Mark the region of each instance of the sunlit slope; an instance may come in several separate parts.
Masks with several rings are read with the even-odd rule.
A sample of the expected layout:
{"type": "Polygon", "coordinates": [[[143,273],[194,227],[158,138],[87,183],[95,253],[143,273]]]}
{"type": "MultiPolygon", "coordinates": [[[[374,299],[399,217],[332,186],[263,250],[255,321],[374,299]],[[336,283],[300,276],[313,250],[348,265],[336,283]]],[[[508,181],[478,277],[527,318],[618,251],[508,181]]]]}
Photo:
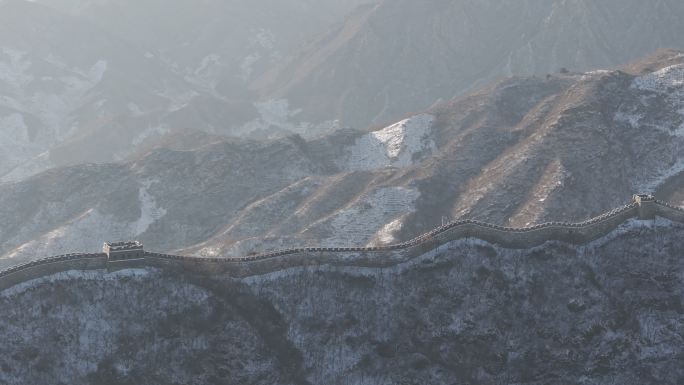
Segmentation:
{"type": "Polygon", "coordinates": [[[214,140],[189,151],[159,150],[130,163],[57,169],[20,183],[0,185],[0,252],[6,256],[29,257],[98,249],[104,239],[141,239],[154,250],[177,250],[190,254],[227,256],[295,245],[320,246],[383,244],[407,239],[440,225],[443,220],[470,218],[511,226],[521,226],[553,220],[580,221],[628,202],[634,192],[655,191],[660,197],[680,205],[682,160],[682,55],[677,51],[667,51],[620,70],[504,80],[391,125],[366,132],[343,130],[308,142],[297,136],[272,141],[214,140]]]}

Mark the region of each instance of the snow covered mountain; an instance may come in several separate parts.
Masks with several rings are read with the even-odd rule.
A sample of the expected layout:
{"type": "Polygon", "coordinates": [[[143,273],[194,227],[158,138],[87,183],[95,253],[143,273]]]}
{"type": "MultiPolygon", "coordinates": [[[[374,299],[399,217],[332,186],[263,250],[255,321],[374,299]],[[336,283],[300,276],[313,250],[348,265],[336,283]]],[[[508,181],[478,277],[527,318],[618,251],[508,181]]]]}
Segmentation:
{"type": "Polygon", "coordinates": [[[183,148],[184,140],[200,131],[209,135],[199,142],[213,141],[212,135],[274,139],[296,133],[309,140],[346,126],[365,128],[370,123],[397,121],[409,111],[419,111],[504,75],[556,72],[562,66],[575,70],[598,66],[609,67],[662,46],[679,46],[682,29],[680,1],[664,0],[650,3],[612,0],[607,2],[530,0],[524,2],[371,0],[335,1],[291,0],[285,1],[205,0],[199,7],[195,1],[25,0],[5,0],[0,6],[0,181],[15,181],[49,168],[88,162],[127,161],[163,145],[188,150],[197,144],[194,140],[183,148]],[[651,31],[654,19],[662,26],[651,31]]]}
{"type": "Polygon", "coordinates": [[[112,34],[146,49],[166,62],[177,72],[193,83],[209,88],[228,97],[244,96],[246,82],[270,67],[283,56],[288,55],[302,44],[343,20],[345,15],[360,4],[372,2],[376,0],[263,0],[257,1],[235,0],[204,0],[200,2],[187,0],[37,0],[41,3],[97,25],[112,34]]]}
{"type": "Polygon", "coordinates": [[[17,0],[0,2],[0,139],[0,179],[17,180],[50,167],[83,162],[104,162],[124,159],[143,147],[151,145],[167,134],[183,129],[197,129],[208,131],[230,120],[231,104],[201,92],[167,68],[166,64],[135,45],[111,35],[86,22],[60,13],[35,3],[17,0]],[[182,119],[196,109],[217,111],[213,113],[195,114],[196,119],[182,119]]]}
{"type": "Polygon", "coordinates": [[[257,104],[245,85],[251,76],[319,29],[323,29],[356,2],[330,2],[317,8],[300,1],[277,1],[261,5],[257,11],[247,2],[208,2],[199,8],[194,1],[101,2],[8,0],[0,2],[0,180],[17,180],[49,168],[80,163],[121,161],[144,153],[160,145],[180,145],[194,130],[214,135],[244,135],[267,136],[287,131],[287,114],[281,114],[282,103],[257,104]],[[299,19],[296,25],[276,15],[283,12],[299,19]],[[175,15],[173,23],[156,15],[175,15]],[[283,123],[285,127],[271,127],[283,123]]]}
{"type": "Polygon", "coordinates": [[[578,71],[617,66],[653,52],[659,48],[684,48],[681,37],[684,33],[684,3],[678,0],[641,1],[637,0],[527,0],[515,1],[485,0],[384,0],[376,4],[360,8],[340,27],[308,45],[284,64],[256,80],[252,85],[264,100],[288,100],[291,110],[303,110],[297,118],[313,122],[338,119],[343,126],[363,127],[397,119],[409,111],[417,111],[429,107],[439,100],[446,100],[505,76],[556,73],[562,68],[578,71]]]}
{"type": "Polygon", "coordinates": [[[268,141],[212,139],[189,151],[160,149],[129,163],[78,166],[52,170],[20,182],[0,184],[0,255],[25,259],[72,251],[97,250],[104,239],[142,239],[152,250],[176,250],[189,254],[229,256],[291,245],[361,245],[405,240],[439,225],[443,219],[474,218],[517,227],[552,220],[583,220],[629,201],[634,192],[653,191],[661,198],[684,205],[684,110],[682,103],[684,56],[680,51],[665,51],[621,69],[504,80],[384,128],[368,131],[341,130],[310,141],[297,136],[268,141]]]}

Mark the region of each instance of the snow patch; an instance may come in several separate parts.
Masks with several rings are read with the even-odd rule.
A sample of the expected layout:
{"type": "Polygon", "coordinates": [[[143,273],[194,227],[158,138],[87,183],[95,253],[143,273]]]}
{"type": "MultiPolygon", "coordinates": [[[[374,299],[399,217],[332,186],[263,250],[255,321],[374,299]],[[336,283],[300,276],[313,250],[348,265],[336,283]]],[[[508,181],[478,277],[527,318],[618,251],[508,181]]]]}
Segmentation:
{"type": "Polygon", "coordinates": [[[219,65],[220,63],[220,56],[216,54],[211,54],[206,56],[202,59],[202,60],[199,66],[194,72],[195,75],[200,75],[207,72],[211,65],[219,65]]]}
{"type": "Polygon", "coordinates": [[[331,236],[323,240],[322,245],[333,247],[337,247],[352,244],[361,244],[374,241],[372,231],[380,229],[380,237],[390,242],[394,239],[392,232],[400,227],[402,217],[415,211],[415,203],[421,194],[417,189],[402,187],[386,187],[380,188],[361,198],[349,207],[338,212],[328,223],[331,236]],[[397,222],[390,226],[387,223],[397,222]]]}
{"type": "Polygon", "coordinates": [[[390,222],[381,228],[376,235],[377,239],[380,244],[390,244],[396,241],[395,234],[402,228],[403,224],[403,217],[394,220],[390,222]]]}
{"type": "Polygon", "coordinates": [[[598,70],[596,70],[587,72],[587,74],[593,75],[597,74],[601,75],[602,74],[608,74],[614,72],[610,70],[600,69],[598,70]]]}
{"type": "Polygon", "coordinates": [[[27,126],[26,125],[22,114],[18,113],[13,113],[7,116],[0,116],[0,144],[3,154],[8,151],[12,151],[16,146],[22,145],[26,145],[30,140],[27,126]]]}
{"type": "Polygon", "coordinates": [[[648,181],[641,183],[635,183],[635,191],[647,192],[651,192],[656,190],[663,182],[672,177],[684,171],[684,158],[680,158],[674,165],[669,168],[662,170],[654,170],[653,174],[655,177],[648,181]]]}
{"type": "Polygon", "coordinates": [[[135,237],[145,232],[149,227],[151,225],[161,218],[166,215],[167,211],[163,208],[157,207],[156,202],[153,196],[149,194],[148,190],[152,184],[159,182],[151,180],[143,182],[142,188],[141,186],[139,190],[139,196],[141,212],[141,216],[133,225],[135,237]]]}
{"type": "Polygon", "coordinates": [[[580,81],[583,81],[590,80],[598,76],[601,76],[610,74],[614,72],[614,71],[602,69],[598,69],[600,70],[595,70],[583,73],[580,77],[580,81]]]}
{"type": "Polygon", "coordinates": [[[279,99],[277,100],[271,100],[255,104],[264,123],[268,125],[279,126],[286,126],[291,125],[290,120],[300,113],[302,109],[290,110],[288,99],[279,99]]]}
{"type": "Polygon", "coordinates": [[[273,51],[275,50],[275,34],[271,31],[267,29],[262,28],[257,31],[255,37],[251,40],[255,43],[266,50],[273,51]]]}
{"type": "MultiPolygon", "coordinates": [[[[684,118],[684,64],[678,64],[667,67],[655,72],[641,76],[634,80],[632,87],[640,90],[653,92],[664,96],[668,105],[680,115],[684,118]]],[[[684,137],[684,120],[676,129],[672,130],[672,127],[660,127],[661,130],[668,132],[677,136],[684,137]]],[[[629,122],[634,126],[636,121],[637,125],[643,117],[637,115],[629,118],[629,122]]]]}
{"type": "Polygon", "coordinates": [[[53,230],[22,245],[2,257],[7,258],[27,260],[74,252],[98,252],[101,248],[103,240],[112,239],[130,239],[132,235],[130,223],[123,223],[116,219],[113,215],[103,214],[96,209],[91,208],[69,222],[53,230]]]}
{"type": "Polygon", "coordinates": [[[23,162],[1,177],[0,178],[0,183],[5,182],[11,182],[18,181],[27,177],[38,173],[54,166],[49,157],[49,152],[44,152],[24,162],[23,162]]]}
{"type": "Polygon", "coordinates": [[[87,77],[93,85],[98,83],[102,80],[104,75],[107,70],[108,66],[108,62],[105,60],[100,60],[95,63],[88,73],[87,77]]]}
{"type": "Polygon", "coordinates": [[[220,55],[216,54],[209,54],[204,57],[195,69],[189,69],[186,76],[184,78],[187,82],[209,89],[215,89],[217,82],[217,78],[223,64],[220,55]]]}
{"type": "Polygon", "coordinates": [[[243,58],[240,64],[240,78],[246,82],[250,80],[254,71],[254,65],[265,57],[272,59],[276,59],[280,58],[280,54],[275,50],[275,42],[276,38],[274,32],[262,28],[257,30],[254,36],[250,40],[251,47],[256,50],[243,58]]]}
{"type": "Polygon", "coordinates": [[[156,95],[167,99],[171,101],[168,108],[169,112],[174,112],[180,110],[185,107],[195,98],[201,94],[195,91],[190,91],[183,93],[176,93],[169,91],[164,92],[158,92],[156,95]]]}
{"type": "Polygon", "coordinates": [[[22,114],[14,112],[6,116],[0,116],[0,176],[7,174],[20,165],[35,152],[40,151],[40,147],[32,143],[26,123],[22,114]]]}
{"type": "Polygon", "coordinates": [[[348,151],[348,156],[337,163],[342,169],[353,171],[363,171],[374,170],[389,167],[405,167],[413,164],[415,156],[422,153],[435,151],[436,145],[429,136],[434,118],[431,114],[420,114],[360,137],[348,151]]]}
{"type": "Polygon", "coordinates": [[[132,145],[137,146],[144,142],[147,139],[156,135],[161,136],[168,134],[171,130],[165,125],[159,125],[161,126],[148,127],[144,130],[135,136],[132,140],[132,145]]]}
{"type": "Polygon", "coordinates": [[[33,259],[74,252],[98,252],[101,248],[103,240],[123,240],[136,238],[148,230],[150,226],[168,213],[164,208],[158,207],[154,198],[150,193],[151,186],[158,181],[149,180],[143,182],[139,189],[140,211],[140,217],[135,221],[131,222],[123,221],[110,214],[104,214],[95,208],[89,209],[63,225],[45,234],[19,246],[1,257],[4,259],[11,258],[24,260],[33,259]]]}
{"type": "MultiPolygon", "coordinates": [[[[34,115],[41,123],[31,140],[11,141],[7,140],[0,144],[0,151],[18,156],[14,162],[3,161],[0,165],[0,176],[18,167],[22,170],[13,174],[18,175],[28,172],[34,173],[43,170],[43,166],[50,162],[32,162],[31,159],[48,150],[55,145],[65,140],[74,133],[76,126],[72,113],[83,106],[83,98],[101,81],[108,66],[107,61],[101,59],[88,69],[73,68],[53,56],[46,57],[45,61],[54,66],[64,75],[59,77],[43,76],[37,79],[30,73],[33,64],[26,59],[27,53],[7,48],[0,48],[0,84],[7,85],[0,96],[0,106],[21,112],[25,116],[34,115]],[[48,87],[28,87],[29,83],[49,82],[57,85],[48,87]],[[11,144],[15,148],[6,152],[3,147],[11,144]],[[40,91],[31,90],[36,88],[40,91]]],[[[7,134],[6,129],[16,129],[16,135],[24,135],[16,116],[12,116],[13,121],[10,128],[10,122],[4,121],[0,123],[1,134],[7,134]]]]}
{"type": "Polygon", "coordinates": [[[322,132],[327,132],[339,128],[339,122],[335,120],[327,121],[317,124],[298,121],[296,117],[303,110],[299,109],[291,110],[288,99],[276,99],[263,102],[254,103],[260,117],[243,125],[234,133],[237,135],[248,135],[255,132],[259,132],[259,136],[263,138],[265,131],[267,137],[270,133],[287,132],[295,133],[305,137],[312,137],[322,132]]]}
{"type": "Polygon", "coordinates": [[[377,131],[371,133],[371,136],[378,140],[384,146],[387,157],[391,159],[396,159],[399,155],[402,149],[406,135],[406,120],[398,123],[381,130],[377,131]]]}
{"type": "Polygon", "coordinates": [[[684,85],[684,64],[676,64],[648,74],[638,77],[634,80],[633,87],[638,89],[661,93],[667,93],[669,94],[672,88],[682,88],[684,85]]]}
{"type": "Polygon", "coordinates": [[[138,105],[132,102],[129,102],[127,105],[128,110],[134,115],[132,116],[139,116],[143,114],[143,112],[138,105]]]}
{"type": "Polygon", "coordinates": [[[243,58],[243,59],[240,65],[241,73],[241,78],[245,81],[250,81],[251,77],[254,70],[253,66],[261,59],[261,55],[258,53],[253,53],[243,58]]]}
{"type": "Polygon", "coordinates": [[[615,114],[614,119],[615,121],[627,123],[632,127],[637,128],[639,127],[639,123],[644,117],[643,115],[639,114],[628,113],[624,111],[619,111],[615,114]]]}
{"type": "Polygon", "coordinates": [[[0,47],[0,83],[4,83],[9,85],[16,91],[25,87],[34,80],[33,76],[27,73],[28,70],[33,64],[25,58],[29,53],[5,47],[0,47]]]}

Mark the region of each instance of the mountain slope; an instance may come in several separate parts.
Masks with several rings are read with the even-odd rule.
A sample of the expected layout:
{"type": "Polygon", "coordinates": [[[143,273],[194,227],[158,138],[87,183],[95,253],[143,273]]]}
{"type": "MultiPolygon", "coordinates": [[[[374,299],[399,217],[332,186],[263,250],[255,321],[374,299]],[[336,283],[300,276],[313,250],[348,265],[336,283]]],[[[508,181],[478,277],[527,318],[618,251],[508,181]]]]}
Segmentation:
{"type": "Polygon", "coordinates": [[[510,250],[473,240],[456,241],[405,262],[380,268],[346,265],[344,259],[334,264],[288,268],[241,278],[228,275],[192,274],[192,270],[152,269],[69,271],[23,283],[0,293],[0,338],[0,381],[5,384],[50,383],[56,379],[71,384],[274,384],[441,384],[470,383],[567,384],[571,383],[680,384],[684,379],[682,342],[684,290],[683,225],[662,220],[629,222],[605,237],[583,247],[551,242],[530,250],[510,250]]]}
{"type": "Polygon", "coordinates": [[[242,0],[203,0],[199,6],[196,1],[184,0],[165,1],[159,0],[114,1],[110,0],[95,1],[85,0],[38,0],[43,4],[96,24],[110,33],[135,44],[162,58],[176,71],[192,82],[214,90],[226,96],[245,98],[245,83],[268,68],[283,55],[287,55],[300,45],[343,19],[344,15],[356,6],[374,0],[350,0],[342,1],[320,0],[272,0],[253,2],[242,0]]]}
{"type": "Polygon", "coordinates": [[[620,70],[505,80],[387,127],[369,132],[342,130],[308,142],[297,136],[272,141],[216,140],[189,151],[159,150],[130,163],[57,169],[18,183],[0,184],[0,253],[6,257],[28,258],[75,250],[97,250],[104,239],[140,238],[153,250],[177,250],[189,254],[228,256],[294,245],[361,245],[405,240],[440,225],[444,219],[473,218],[516,227],[553,220],[581,221],[629,201],[633,192],[656,191],[658,196],[679,205],[684,189],[682,82],[684,55],[676,51],[666,51],[620,70]]]}
{"type": "Polygon", "coordinates": [[[339,28],[305,47],[300,53],[254,82],[253,86],[264,99],[287,99],[294,110],[302,108],[301,119],[316,122],[333,118],[341,120],[342,124],[360,127],[396,119],[407,112],[427,108],[440,99],[448,99],[503,76],[555,73],[563,66],[578,71],[616,66],[650,53],[659,48],[684,48],[680,37],[684,31],[684,4],[676,0],[662,0],[654,2],[614,0],[597,2],[588,0],[541,0],[507,1],[474,0],[440,1],[385,0],[359,9],[339,28]]]}
{"type": "Polygon", "coordinates": [[[166,64],[132,44],[103,31],[94,25],[34,3],[18,0],[0,2],[0,138],[0,179],[15,180],[51,167],[82,162],[104,162],[124,159],[138,148],[151,145],[165,135],[181,129],[201,129],[211,132],[211,125],[220,126],[222,121],[230,121],[230,103],[207,96],[200,98],[200,92],[167,68],[166,64]],[[179,118],[197,108],[197,102],[222,114],[207,114],[188,123],[179,118]]]}

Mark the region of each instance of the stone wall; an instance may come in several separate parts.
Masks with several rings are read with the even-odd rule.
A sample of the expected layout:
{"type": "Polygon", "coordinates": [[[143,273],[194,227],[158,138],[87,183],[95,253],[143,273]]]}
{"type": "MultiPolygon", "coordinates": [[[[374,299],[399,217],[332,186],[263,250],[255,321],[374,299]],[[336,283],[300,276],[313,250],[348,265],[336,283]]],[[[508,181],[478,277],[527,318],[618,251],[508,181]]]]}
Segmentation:
{"type": "Polygon", "coordinates": [[[684,209],[679,207],[673,206],[666,202],[660,201],[656,201],[656,215],[670,220],[676,222],[684,222],[684,209]]]}
{"type": "MultiPolygon", "coordinates": [[[[236,258],[211,258],[191,257],[145,252],[145,257],[140,259],[109,261],[106,254],[72,254],[48,258],[13,267],[0,272],[0,291],[25,281],[69,270],[107,269],[114,270],[147,266],[193,272],[199,274],[226,274],[232,276],[248,276],[280,270],[296,266],[318,265],[323,264],[353,266],[370,266],[377,267],[390,266],[423,254],[441,245],[460,239],[478,239],[508,248],[520,249],[534,247],[549,241],[558,241],[576,244],[583,244],[605,236],[627,220],[640,217],[640,205],[636,202],[621,207],[581,223],[552,222],[525,228],[509,228],[471,220],[458,221],[447,224],[406,242],[387,246],[323,248],[313,247],[289,249],[236,258]]],[[[657,216],[684,223],[684,210],[660,201],[652,202],[657,216]]]]}
{"type": "Polygon", "coordinates": [[[55,274],[61,272],[72,270],[90,270],[103,269],[107,267],[107,256],[101,252],[94,254],[71,254],[56,256],[30,262],[25,264],[14,266],[5,270],[0,273],[0,291],[8,288],[20,283],[34,279],[55,274]]]}

